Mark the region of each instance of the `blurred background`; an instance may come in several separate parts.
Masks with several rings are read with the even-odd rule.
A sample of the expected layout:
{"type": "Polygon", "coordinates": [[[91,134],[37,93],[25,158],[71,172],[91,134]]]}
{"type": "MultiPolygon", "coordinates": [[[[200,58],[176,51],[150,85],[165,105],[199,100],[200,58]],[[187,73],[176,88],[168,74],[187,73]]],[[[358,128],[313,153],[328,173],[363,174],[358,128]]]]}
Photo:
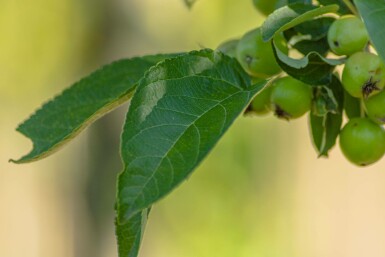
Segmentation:
{"type": "MultiPolygon", "coordinates": [[[[18,165],[8,163],[8,158],[17,158],[30,150],[32,144],[14,130],[19,122],[28,117],[36,108],[75,81],[102,65],[117,59],[153,53],[186,51],[205,47],[214,48],[224,40],[239,36],[262,23],[263,16],[253,9],[251,0],[199,0],[190,12],[180,0],[1,0],[0,15],[0,245],[0,257],[117,257],[113,221],[114,213],[115,179],[122,166],[119,157],[119,137],[127,105],[121,107],[98,121],[62,150],[51,157],[35,163],[18,165]]],[[[326,257],[385,257],[385,160],[366,168],[357,168],[346,161],[337,147],[331,151],[330,159],[318,159],[310,141],[306,117],[288,123],[268,116],[260,118],[240,117],[203,163],[188,180],[153,208],[144,238],[140,257],[326,257]]]]}

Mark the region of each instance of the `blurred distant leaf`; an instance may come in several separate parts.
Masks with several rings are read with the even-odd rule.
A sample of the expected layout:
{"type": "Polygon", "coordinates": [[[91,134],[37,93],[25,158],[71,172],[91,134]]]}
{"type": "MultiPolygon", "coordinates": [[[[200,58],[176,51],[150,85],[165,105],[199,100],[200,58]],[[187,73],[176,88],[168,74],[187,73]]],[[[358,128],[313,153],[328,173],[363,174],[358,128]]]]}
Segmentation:
{"type": "Polygon", "coordinates": [[[296,3],[291,5],[282,7],[274,12],[266,19],[261,28],[262,36],[264,41],[268,41],[272,39],[275,34],[282,32],[304,22],[326,13],[335,12],[339,9],[338,5],[331,5],[319,7],[300,3],[296,3]]]}
{"type": "Polygon", "coordinates": [[[149,209],[144,209],[143,211],[138,213],[128,220],[125,224],[121,225],[116,221],[116,233],[118,245],[118,253],[120,257],[137,257],[139,251],[140,245],[143,235],[147,221],[149,213],[149,209]]]}
{"type": "Polygon", "coordinates": [[[54,152],[77,135],[86,127],[94,121],[124,102],[130,99],[135,89],[137,83],[147,70],[161,60],[175,55],[156,55],[143,57],[121,60],[106,66],[86,77],[65,90],[59,95],[52,100],[43,105],[38,111],[20,125],[17,130],[29,138],[33,141],[33,148],[31,152],[18,160],[10,160],[16,163],[24,163],[38,160],[48,156],[54,152]]]}
{"type": "Polygon", "coordinates": [[[243,70],[236,60],[216,51],[202,50],[164,61],[152,68],[140,82],[131,103],[122,137],[121,152],[124,168],[118,179],[118,197],[117,201],[118,219],[119,224],[123,224],[140,211],[148,207],[171,191],[191,174],[196,167],[210,151],[236,118],[244,110],[255,94],[265,85],[266,80],[252,86],[249,77],[243,70]]]}
{"type": "Polygon", "coordinates": [[[385,44],[384,46],[385,38],[385,1],[383,0],[354,0],[358,10],[364,21],[366,27],[369,34],[370,39],[382,60],[385,61],[385,44]]]}
{"type": "Polygon", "coordinates": [[[198,0],[183,0],[186,6],[190,9],[191,9],[196,2],[198,0]]]}

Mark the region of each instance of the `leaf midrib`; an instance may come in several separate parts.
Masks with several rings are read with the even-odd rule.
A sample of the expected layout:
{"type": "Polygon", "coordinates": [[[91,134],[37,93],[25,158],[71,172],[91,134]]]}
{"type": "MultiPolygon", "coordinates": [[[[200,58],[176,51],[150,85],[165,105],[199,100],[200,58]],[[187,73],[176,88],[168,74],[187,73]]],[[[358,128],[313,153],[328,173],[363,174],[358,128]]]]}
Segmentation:
{"type": "MultiPolygon", "coordinates": [[[[194,126],[196,127],[195,123],[207,113],[218,106],[222,106],[227,114],[226,108],[222,104],[223,102],[236,95],[240,93],[247,92],[242,90],[243,88],[237,86],[227,81],[215,78],[204,76],[197,76],[195,75],[191,77],[201,77],[206,78],[210,80],[214,80],[223,82],[232,86],[238,89],[238,91],[219,101],[212,107],[207,110],[195,119],[189,124],[186,125],[186,128],[170,147],[166,153],[163,156],[159,157],[159,161],[156,167],[152,173],[145,182],[143,186],[136,186],[141,189],[132,202],[133,204],[138,200],[139,196],[143,196],[143,190],[154,177],[162,162],[167,157],[169,153],[173,148],[179,141],[190,127],[194,126]]],[[[220,134],[222,134],[224,127],[226,123],[226,117],[225,118],[221,130],[220,134]]],[[[146,87],[151,84],[163,81],[162,79],[149,83],[146,87]]],[[[142,132],[140,131],[130,139],[127,144],[136,136],[142,132]]],[[[128,165],[125,162],[125,167],[124,172],[127,172],[128,165]]],[[[125,215],[127,219],[133,215],[131,214],[129,215],[125,215]]],[[[135,158],[129,162],[134,162],[137,158],[135,158]]],[[[200,136],[199,130],[197,128],[198,135],[200,136]]],[[[183,77],[183,78],[190,77],[192,75],[183,77]]],[[[176,80],[174,79],[164,79],[167,80],[176,80]]],[[[197,158],[200,156],[198,151],[197,158]]],[[[181,78],[175,78],[178,79],[183,79],[181,78]]],[[[195,159],[194,163],[197,161],[195,159]]],[[[130,212],[131,207],[128,212],[130,212]]],[[[170,166],[172,166],[171,164],[170,162],[170,166]]]]}

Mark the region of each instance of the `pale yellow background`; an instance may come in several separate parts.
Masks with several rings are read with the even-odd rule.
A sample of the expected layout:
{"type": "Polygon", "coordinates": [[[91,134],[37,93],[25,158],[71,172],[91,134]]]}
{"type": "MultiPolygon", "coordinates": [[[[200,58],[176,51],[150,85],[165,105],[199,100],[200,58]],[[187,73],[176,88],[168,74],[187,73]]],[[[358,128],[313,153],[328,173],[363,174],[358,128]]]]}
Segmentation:
{"type": "MultiPolygon", "coordinates": [[[[42,103],[97,67],[120,58],[159,52],[176,52],[205,47],[215,48],[222,40],[239,36],[261,23],[262,17],[253,8],[250,0],[200,0],[191,12],[178,0],[0,0],[0,257],[111,257],[116,256],[113,220],[113,206],[115,177],[120,168],[117,148],[126,105],[93,126],[58,153],[40,162],[22,165],[9,164],[7,159],[19,157],[30,149],[30,142],[15,131],[15,127],[42,103]]],[[[385,161],[366,168],[356,168],[346,161],[337,147],[331,151],[329,159],[318,159],[309,139],[306,117],[288,123],[269,116],[261,118],[240,118],[192,177],[154,207],[143,242],[141,257],[338,257],[385,257],[385,161]]]]}

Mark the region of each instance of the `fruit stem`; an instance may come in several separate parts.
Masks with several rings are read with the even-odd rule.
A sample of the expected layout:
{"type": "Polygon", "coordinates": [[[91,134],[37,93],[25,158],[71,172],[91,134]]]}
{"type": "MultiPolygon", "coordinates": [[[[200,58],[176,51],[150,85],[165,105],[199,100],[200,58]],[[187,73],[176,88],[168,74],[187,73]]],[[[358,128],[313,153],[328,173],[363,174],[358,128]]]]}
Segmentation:
{"type": "Polygon", "coordinates": [[[354,15],[359,16],[358,12],[354,5],[348,0],[342,0],[343,2],[354,15]]]}

